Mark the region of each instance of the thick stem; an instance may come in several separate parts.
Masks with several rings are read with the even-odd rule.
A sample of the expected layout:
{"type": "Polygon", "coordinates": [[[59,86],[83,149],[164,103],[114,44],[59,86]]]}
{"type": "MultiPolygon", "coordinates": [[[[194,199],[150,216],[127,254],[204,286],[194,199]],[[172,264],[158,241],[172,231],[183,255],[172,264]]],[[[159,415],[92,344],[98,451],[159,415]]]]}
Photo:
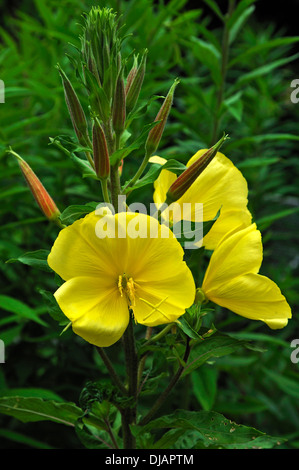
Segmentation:
{"type": "Polygon", "coordinates": [[[138,362],[137,352],[135,342],[133,327],[133,320],[131,316],[129,324],[123,336],[123,343],[125,355],[126,368],[128,383],[128,395],[132,400],[132,405],[122,410],[122,419],[124,438],[124,448],[129,449],[134,449],[136,445],[135,437],[131,434],[130,425],[136,423],[137,405],[137,384],[138,362]]]}
{"type": "Polygon", "coordinates": [[[116,166],[111,167],[110,174],[111,190],[111,194],[112,204],[116,213],[121,212],[125,209],[119,206],[118,196],[121,194],[121,190],[120,179],[118,169],[118,165],[114,165],[116,166]]]}

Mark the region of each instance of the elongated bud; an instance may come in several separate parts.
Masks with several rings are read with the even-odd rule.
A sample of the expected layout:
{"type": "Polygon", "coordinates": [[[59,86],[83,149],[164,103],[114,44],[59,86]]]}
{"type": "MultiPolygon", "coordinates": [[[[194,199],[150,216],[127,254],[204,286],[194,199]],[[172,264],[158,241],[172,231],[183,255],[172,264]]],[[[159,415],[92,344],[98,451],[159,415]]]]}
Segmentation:
{"type": "Polygon", "coordinates": [[[108,148],[104,132],[100,123],[98,119],[95,118],[93,126],[92,134],[93,138],[92,137],[93,153],[94,163],[97,176],[102,179],[105,179],[109,177],[110,169],[110,165],[108,148]]]}
{"type": "Polygon", "coordinates": [[[11,150],[8,151],[17,158],[19,166],[32,193],[37,203],[41,210],[48,220],[54,221],[58,219],[60,215],[60,212],[55,203],[41,182],[37,176],[25,160],[23,159],[17,154],[11,150]]]}
{"type": "Polygon", "coordinates": [[[212,147],[208,150],[199,158],[177,178],[175,182],[170,186],[166,195],[166,205],[176,201],[183,196],[183,195],[208,165],[212,160],[219,150],[223,143],[228,137],[227,135],[223,135],[223,137],[212,147]]]}
{"type": "Polygon", "coordinates": [[[146,150],[146,155],[151,156],[157,149],[159,145],[170,111],[173,102],[173,98],[175,89],[180,80],[176,79],[170,89],[154,121],[161,121],[157,125],[150,130],[145,146],[146,150]]]}
{"type": "Polygon", "coordinates": [[[122,72],[121,71],[117,80],[114,98],[113,107],[113,127],[116,133],[116,134],[120,135],[124,131],[126,118],[126,101],[124,81],[122,72]]]}
{"type": "Polygon", "coordinates": [[[70,81],[64,72],[58,64],[57,68],[61,76],[64,90],[65,98],[68,109],[74,129],[78,139],[79,143],[83,146],[90,146],[90,141],[88,131],[88,127],[87,122],[84,111],[73,87],[70,81]]]}
{"type": "Polygon", "coordinates": [[[138,60],[137,62],[137,57],[134,58],[133,66],[127,78],[126,89],[126,105],[128,113],[132,111],[135,107],[137,103],[142,86],[145,74],[146,68],[146,60],[148,51],[146,48],[142,56],[140,64],[137,69],[138,60]]]}
{"type": "Polygon", "coordinates": [[[138,56],[134,55],[134,58],[133,65],[127,77],[126,81],[125,92],[127,96],[129,90],[136,75],[138,70],[138,56]]]}

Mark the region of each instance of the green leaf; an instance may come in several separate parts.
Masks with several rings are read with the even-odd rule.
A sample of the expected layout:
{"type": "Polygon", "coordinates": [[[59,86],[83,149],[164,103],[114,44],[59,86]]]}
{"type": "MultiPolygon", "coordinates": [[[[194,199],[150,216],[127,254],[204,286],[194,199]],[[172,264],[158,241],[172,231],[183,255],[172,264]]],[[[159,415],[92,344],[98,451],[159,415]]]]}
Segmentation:
{"type": "Polygon", "coordinates": [[[13,397],[0,397],[0,413],[11,416],[25,423],[30,422],[47,421],[51,421],[68,426],[76,427],[75,426],[78,420],[82,418],[85,424],[93,426],[101,430],[106,429],[106,425],[99,419],[95,416],[91,414],[83,418],[83,410],[71,402],[59,402],[52,400],[47,400],[37,397],[27,397],[15,396],[13,397]]]}
{"type": "Polygon", "coordinates": [[[82,410],[72,403],[58,402],[51,400],[50,401],[35,397],[27,397],[16,396],[12,397],[0,397],[0,412],[6,415],[12,416],[25,423],[29,422],[46,421],[52,421],[69,426],[74,426],[78,418],[82,417],[82,410]]]}
{"type": "Polygon", "coordinates": [[[183,316],[179,318],[176,323],[181,330],[189,337],[196,340],[201,340],[203,339],[202,336],[197,333],[191,326],[185,317],[183,316]]]}
{"type": "Polygon", "coordinates": [[[126,190],[128,192],[145,186],[149,184],[153,184],[158,177],[161,171],[165,169],[174,173],[178,175],[185,171],[186,167],[185,165],[173,159],[169,159],[164,165],[157,163],[153,163],[148,171],[143,178],[142,178],[135,183],[134,186],[130,187],[126,190]]]}
{"type": "Polygon", "coordinates": [[[29,397],[31,398],[36,397],[44,399],[54,400],[59,402],[63,402],[64,400],[54,392],[53,391],[41,388],[13,388],[9,389],[1,389],[0,392],[0,397],[16,397],[14,396],[23,397],[29,397]]]}
{"type": "Polygon", "coordinates": [[[46,443],[45,443],[30,437],[26,434],[22,434],[8,429],[0,429],[0,438],[5,440],[5,439],[25,445],[36,449],[40,448],[41,449],[52,449],[54,448],[46,443]]]}
{"type": "Polygon", "coordinates": [[[269,369],[263,368],[263,370],[264,374],[272,380],[280,390],[281,390],[286,394],[292,396],[298,400],[299,398],[299,375],[294,376],[294,379],[293,379],[282,374],[269,369]]]}
{"type": "Polygon", "coordinates": [[[66,225],[70,225],[71,224],[82,217],[83,217],[89,213],[94,211],[99,203],[95,202],[91,202],[83,205],[72,205],[68,207],[61,213],[60,218],[61,222],[66,225]]]}
{"type": "Polygon", "coordinates": [[[129,147],[122,148],[114,152],[110,157],[110,162],[112,166],[113,166],[125,158],[132,152],[135,150],[138,150],[141,146],[145,144],[149,131],[161,121],[155,121],[143,127],[139,137],[131,144],[127,146],[129,147]]]}
{"type": "Polygon", "coordinates": [[[244,145],[251,144],[259,144],[266,141],[274,142],[277,141],[289,141],[287,140],[294,141],[299,141],[299,136],[293,134],[283,133],[281,134],[271,134],[257,135],[247,136],[240,139],[236,139],[236,140],[227,144],[226,149],[226,153],[230,152],[233,148],[238,148],[244,145]]]}
{"type": "Polygon", "coordinates": [[[219,18],[222,21],[224,21],[224,16],[221,11],[216,1],[212,0],[204,0],[204,1],[214,12],[219,18]]]}
{"type": "Polygon", "coordinates": [[[236,18],[230,18],[234,20],[233,24],[229,24],[229,44],[232,44],[238,34],[238,33],[243,26],[246,21],[252,14],[255,10],[255,6],[251,6],[246,9],[240,14],[238,14],[236,18]]]}
{"type": "Polygon", "coordinates": [[[47,309],[49,314],[54,320],[58,322],[60,326],[64,326],[69,324],[70,322],[69,320],[62,311],[59,306],[52,292],[47,291],[39,288],[39,292],[42,296],[46,304],[47,309]]]}
{"type": "MultiPolygon", "coordinates": [[[[211,229],[214,224],[220,215],[220,211],[219,210],[214,219],[210,220],[211,221],[199,222],[179,221],[173,225],[172,230],[178,240],[183,247],[186,243],[190,244],[191,243],[197,243],[201,241],[204,237],[211,229]]],[[[199,246],[196,248],[198,249],[201,247],[199,246]]]]}
{"type": "MultiPolygon", "coordinates": [[[[195,346],[191,352],[189,360],[182,374],[182,378],[192,372],[207,361],[212,358],[216,358],[224,356],[232,353],[242,347],[246,346],[247,342],[233,338],[232,336],[217,332],[216,331],[213,335],[202,340],[195,346]]],[[[203,334],[200,330],[198,334],[203,334]]]]}
{"type": "Polygon", "coordinates": [[[265,216],[257,220],[257,223],[259,227],[264,229],[268,227],[274,222],[288,216],[296,213],[299,211],[299,207],[294,207],[296,208],[287,209],[280,211],[276,213],[265,216]]]}
{"type": "Polygon", "coordinates": [[[221,78],[221,72],[220,68],[221,58],[221,54],[216,47],[212,44],[202,40],[196,37],[192,37],[191,40],[190,45],[192,49],[194,56],[204,65],[211,71],[211,75],[215,83],[219,85],[221,78]]]}
{"type": "Polygon", "coordinates": [[[241,99],[242,95],[242,92],[237,92],[237,93],[230,97],[225,100],[224,100],[223,104],[224,106],[231,115],[239,122],[242,120],[243,107],[243,103],[241,99]]]}
{"type": "Polygon", "coordinates": [[[39,324],[43,326],[48,326],[46,322],[39,318],[38,313],[33,309],[29,307],[21,301],[5,295],[0,295],[0,308],[9,312],[17,314],[19,317],[34,321],[39,324]]]}
{"type": "Polygon", "coordinates": [[[238,424],[226,418],[219,413],[211,411],[202,411],[198,412],[192,411],[178,410],[173,413],[154,420],[141,428],[139,432],[148,432],[157,429],[181,429],[194,431],[197,435],[197,444],[192,448],[204,448],[241,449],[266,448],[272,448],[281,444],[284,439],[270,436],[254,428],[238,424]]]}
{"type": "Polygon", "coordinates": [[[9,263],[20,262],[26,265],[28,265],[47,272],[52,272],[51,268],[49,267],[47,262],[47,258],[49,254],[49,250],[45,250],[42,249],[31,252],[28,252],[22,255],[17,258],[13,258],[6,261],[6,263],[9,263]]]}
{"type": "Polygon", "coordinates": [[[292,44],[299,41],[299,36],[292,37],[282,37],[267,41],[249,48],[246,48],[244,52],[238,55],[233,59],[229,63],[229,68],[239,62],[246,61],[252,56],[257,56],[265,51],[269,49],[275,49],[281,47],[279,46],[284,46],[292,44]]]}
{"type": "Polygon", "coordinates": [[[297,53],[293,55],[292,56],[277,60],[259,67],[258,67],[251,71],[247,73],[241,75],[237,81],[236,86],[243,86],[247,83],[255,79],[270,73],[277,68],[281,67],[286,64],[293,61],[297,60],[299,56],[299,53],[297,53]]]}
{"type": "Polygon", "coordinates": [[[79,169],[82,174],[83,179],[84,178],[88,178],[89,177],[97,180],[98,178],[95,172],[88,162],[78,157],[72,153],[70,153],[70,157],[73,162],[78,169],[79,169]]]}
{"type": "Polygon", "coordinates": [[[209,411],[211,410],[214,404],[217,388],[218,369],[206,365],[202,365],[199,369],[195,370],[191,375],[193,393],[204,410],[209,411]]]}

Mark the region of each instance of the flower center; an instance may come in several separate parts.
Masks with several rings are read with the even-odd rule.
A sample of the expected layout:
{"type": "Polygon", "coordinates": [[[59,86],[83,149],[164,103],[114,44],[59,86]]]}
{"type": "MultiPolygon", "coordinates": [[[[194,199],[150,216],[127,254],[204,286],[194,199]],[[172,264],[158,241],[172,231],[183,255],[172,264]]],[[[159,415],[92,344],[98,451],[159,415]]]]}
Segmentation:
{"type": "Polygon", "coordinates": [[[134,308],[136,304],[135,298],[136,286],[132,277],[129,277],[125,274],[122,275],[119,275],[118,282],[118,288],[121,296],[122,298],[125,294],[128,304],[129,308],[131,308],[134,312],[134,308]]]}

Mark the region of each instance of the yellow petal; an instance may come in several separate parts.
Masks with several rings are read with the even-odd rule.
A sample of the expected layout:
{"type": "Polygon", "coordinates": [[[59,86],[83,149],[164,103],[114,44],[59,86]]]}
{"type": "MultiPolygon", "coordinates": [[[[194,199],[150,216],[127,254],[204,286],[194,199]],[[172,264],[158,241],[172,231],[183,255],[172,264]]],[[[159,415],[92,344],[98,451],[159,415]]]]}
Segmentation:
{"type": "MultiPolygon", "coordinates": [[[[242,209],[246,207],[248,202],[248,189],[246,180],[241,173],[233,164],[230,160],[221,153],[219,151],[212,161],[201,174],[186,192],[179,201],[181,205],[186,202],[199,203],[203,203],[203,220],[205,221],[213,219],[221,207],[225,210],[229,210],[242,209]]],[[[207,150],[201,150],[194,155],[186,165],[189,166],[207,150]]]]}
{"type": "Polygon", "coordinates": [[[249,273],[258,273],[262,262],[262,247],[261,234],[256,228],[256,224],[251,224],[250,226],[242,230],[227,234],[220,242],[211,257],[209,265],[206,271],[203,283],[203,290],[210,299],[210,291],[216,291],[220,287],[226,284],[237,277],[249,273]]]}
{"type": "Polygon", "coordinates": [[[179,270],[172,276],[173,271],[168,271],[168,276],[162,280],[156,281],[152,281],[149,283],[137,281],[136,301],[136,305],[134,309],[134,315],[137,322],[147,326],[153,326],[176,321],[176,319],[185,313],[185,309],[189,307],[193,304],[195,296],[195,284],[191,272],[185,263],[178,267],[179,270]]]}
{"type": "Polygon", "coordinates": [[[121,337],[128,323],[129,316],[128,309],[129,304],[136,312],[135,320],[147,324],[156,325],[173,321],[185,311],[193,302],[195,295],[195,285],[191,272],[183,260],[184,251],[172,232],[153,218],[144,214],[124,213],[108,216],[107,220],[110,230],[114,223],[114,229],[109,231],[110,237],[103,237],[104,218],[92,213],[61,232],[52,249],[48,261],[50,266],[67,281],[54,294],[64,314],[71,320],[73,329],[76,333],[91,343],[100,346],[109,346],[121,337]],[[167,313],[157,313],[157,304],[167,300],[167,313]],[[150,315],[149,324],[145,316],[151,312],[150,307],[155,309],[154,315],[150,315]]]}
{"type": "Polygon", "coordinates": [[[69,280],[62,285],[54,294],[57,301],[61,309],[72,323],[72,327],[74,332],[90,343],[100,347],[106,347],[116,342],[123,334],[128,324],[129,318],[129,313],[126,300],[120,296],[117,285],[112,283],[106,278],[84,277],[77,277],[69,280]]]}
{"type": "MultiPolygon", "coordinates": [[[[241,228],[247,226],[251,223],[251,217],[247,208],[248,198],[248,190],[247,183],[242,174],[229,159],[219,152],[218,152],[212,161],[186,192],[176,203],[176,207],[174,213],[170,213],[166,209],[162,215],[165,220],[171,219],[175,222],[183,218],[187,220],[198,221],[195,203],[199,203],[203,204],[203,221],[207,221],[212,220],[221,208],[221,213],[210,233],[205,237],[204,244],[207,249],[213,250],[226,232],[236,228],[241,228]],[[184,204],[191,204],[191,217],[183,216],[184,212],[184,204]],[[230,215],[228,219],[228,212],[230,215]]],[[[168,170],[162,170],[154,185],[155,190],[153,198],[158,207],[165,201],[167,192],[172,183],[176,180],[176,175],[168,170]]],[[[199,151],[191,158],[187,164],[189,166],[206,152],[206,148],[199,151]]]]}
{"type": "Polygon", "coordinates": [[[109,255],[105,251],[101,249],[101,242],[96,235],[95,228],[100,217],[93,212],[85,217],[76,221],[71,225],[61,230],[52,248],[47,260],[49,265],[63,280],[67,280],[77,276],[91,276],[103,273],[107,271],[107,264],[109,267],[109,255]]]}
{"type": "Polygon", "coordinates": [[[249,319],[264,321],[271,329],[283,328],[288,323],[288,319],[291,318],[291,310],[285,298],[281,293],[280,289],[273,281],[266,277],[258,274],[248,273],[222,285],[209,293],[209,299],[215,303],[249,319]]]}
{"type": "Polygon", "coordinates": [[[251,224],[252,218],[251,214],[247,208],[243,209],[231,210],[221,210],[221,217],[218,218],[210,230],[204,238],[202,244],[208,250],[214,250],[219,242],[227,233],[231,233],[232,230],[237,231],[241,230],[247,227],[251,224]]]}

